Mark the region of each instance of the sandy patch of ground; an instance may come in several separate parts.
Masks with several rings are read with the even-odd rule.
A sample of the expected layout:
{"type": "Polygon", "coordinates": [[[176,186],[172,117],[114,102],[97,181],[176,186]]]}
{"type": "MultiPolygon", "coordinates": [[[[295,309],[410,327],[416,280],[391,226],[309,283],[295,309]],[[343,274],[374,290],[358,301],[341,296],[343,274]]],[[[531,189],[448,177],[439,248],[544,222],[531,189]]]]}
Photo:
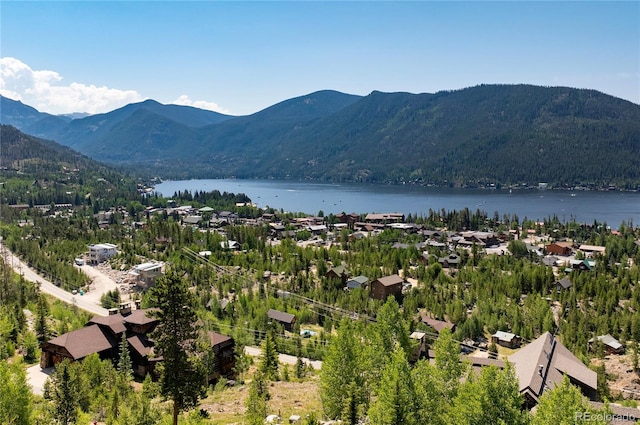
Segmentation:
{"type": "Polygon", "coordinates": [[[100,305],[100,299],[107,291],[119,290],[123,300],[128,300],[129,288],[133,280],[131,275],[128,274],[128,270],[115,270],[107,263],[101,263],[95,266],[86,264],[82,266],[76,266],[84,272],[91,280],[88,291],[84,293],[83,297],[100,305]]]}
{"type": "Polygon", "coordinates": [[[613,379],[609,381],[609,385],[612,395],[621,395],[623,398],[630,399],[640,400],[640,374],[632,372],[632,363],[630,350],[626,350],[629,351],[623,355],[607,355],[603,360],[596,359],[591,362],[596,365],[604,363],[607,375],[613,379]]]}

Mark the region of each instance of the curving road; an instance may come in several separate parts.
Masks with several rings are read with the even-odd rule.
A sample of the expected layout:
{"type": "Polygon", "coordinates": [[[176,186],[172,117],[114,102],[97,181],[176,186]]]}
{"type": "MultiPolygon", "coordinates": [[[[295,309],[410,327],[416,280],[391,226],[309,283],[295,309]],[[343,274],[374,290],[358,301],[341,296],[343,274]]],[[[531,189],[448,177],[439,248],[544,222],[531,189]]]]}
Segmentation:
{"type": "Polygon", "coordinates": [[[109,311],[90,299],[85,299],[79,294],[75,295],[55,285],[37,274],[37,272],[30,268],[16,256],[4,246],[3,242],[0,240],[0,250],[3,255],[4,262],[12,267],[15,272],[23,276],[27,280],[33,282],[38,283],[41,291],[65,302],[74,305],[95,315],[107,316],[109,311]]]}

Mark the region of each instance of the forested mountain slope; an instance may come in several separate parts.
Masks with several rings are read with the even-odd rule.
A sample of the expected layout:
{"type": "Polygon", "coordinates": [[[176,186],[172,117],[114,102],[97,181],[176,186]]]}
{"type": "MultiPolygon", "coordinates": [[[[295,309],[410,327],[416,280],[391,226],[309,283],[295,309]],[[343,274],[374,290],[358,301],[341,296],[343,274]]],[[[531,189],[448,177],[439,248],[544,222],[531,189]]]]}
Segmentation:
{"type": "Polygon", "coordinates": [[[612,185],[634,190],[640,186],[640,168],[636,160],[640,154],[640,106],[593,90],[523,85],[483,85],[461,90],[424,94],[374,92],[364,98],[332,91],[321,91],[285,101],[252,115],[242,117],[212,116],[206,119],[174,105],[159,105],[152,101],[127,106],[111,113],[71,121],[63,129],[52,131],[51,138],[99,160],[147,168],[169,178],[228,177],[339,181],[354,181],[471,186],[549,183],[553,186],[585,185],[603,187],[612,185]]]}

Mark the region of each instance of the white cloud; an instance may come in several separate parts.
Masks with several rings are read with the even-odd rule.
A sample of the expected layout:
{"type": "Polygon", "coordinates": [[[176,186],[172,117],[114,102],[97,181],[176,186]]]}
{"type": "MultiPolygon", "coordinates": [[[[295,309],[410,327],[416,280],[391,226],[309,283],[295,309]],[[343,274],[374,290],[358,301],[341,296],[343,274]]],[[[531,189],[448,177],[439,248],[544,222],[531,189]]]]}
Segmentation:
{"type": "Polygon", "coordinates": [[[230,114],[229,110],[226,109],[213,102],[204,101],[200,100],[194,101],[190,99],[187,95],[181,95],[179,98],[169,103],[179,105],[196,107],[197,108],[209,110],[225,114],[230,114]]]}
{"type": "Polygon", "coordinates": [[[99,113],[111,111],[127,104],[144,100],[143,96],[134,90],[123,90],[74,82],[67,84],[63,84],[63,78],[58,72],[47,70],[34,70],[18,59],[10,57],[0,58],[0,94],[15,100],[18,100],[43,112],[58,114],[77,112],[99,113]]]}

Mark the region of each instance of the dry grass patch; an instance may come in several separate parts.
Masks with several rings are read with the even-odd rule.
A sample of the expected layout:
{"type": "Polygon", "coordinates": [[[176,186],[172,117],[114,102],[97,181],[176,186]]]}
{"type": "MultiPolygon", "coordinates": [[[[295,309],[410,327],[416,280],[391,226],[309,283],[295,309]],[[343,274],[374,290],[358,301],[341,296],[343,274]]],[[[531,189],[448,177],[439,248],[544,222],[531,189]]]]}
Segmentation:
{"type": "MultiPolygon", "coordinates": [[[[319,378],[315,375],[311,375],[302,382],[271,382],[268,387],[271,398],[268,403],[268,414],[277,414],[286,421],[289,416],[296,414],[303,417],[307,414],[315,412],[317,417],[321,416],[322,407],[319,392],[319,378]]],[[[224,425],[238,424],[242,423],[245,407],[245,401],[249,394],[250,379],[245,384],[210,393],[208,397],[202,400],[199,407],[209,412],[212,423],[224,425]]]]}

